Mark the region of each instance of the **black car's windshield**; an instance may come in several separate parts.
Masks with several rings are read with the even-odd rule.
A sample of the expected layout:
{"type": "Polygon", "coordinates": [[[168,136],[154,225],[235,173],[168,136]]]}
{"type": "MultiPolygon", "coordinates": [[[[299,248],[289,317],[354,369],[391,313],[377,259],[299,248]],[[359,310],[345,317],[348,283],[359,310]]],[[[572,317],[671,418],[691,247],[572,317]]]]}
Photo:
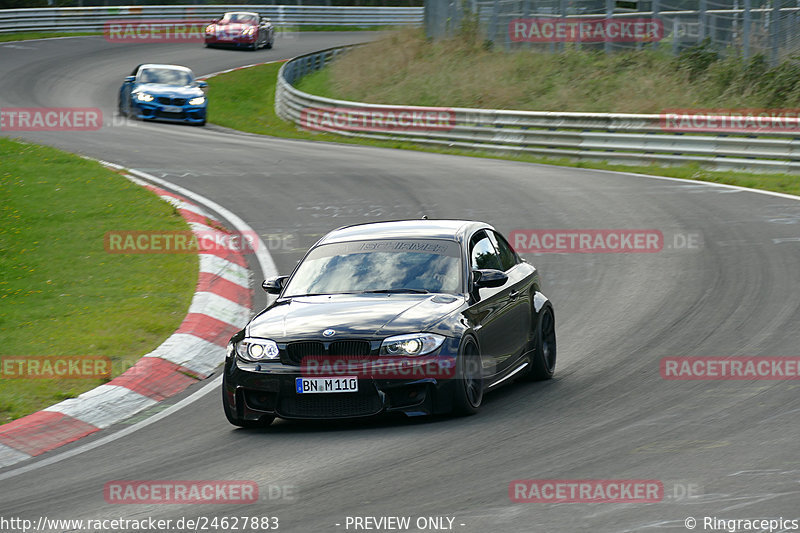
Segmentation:
{"type": "Polygon", "coordinates": [[[456,241],[424,239],[399,239],[395,240],[372,240],[322,245],[311,251],[296,271],[284,292],[284,296],[295,296],[313,294],[358,293],[368,292],[389,293],[423,293],[430,292],[459,293],[461,288],[460,247],[456,241]]]}
{"type": "Polygon", "coordinates": [[[192,77],[187,71],[183,70],[163,68],[145,68],[139,74],[139,79],[140,83],[150,83],[174,86],[185,86],[192,84],[192,77]]]}

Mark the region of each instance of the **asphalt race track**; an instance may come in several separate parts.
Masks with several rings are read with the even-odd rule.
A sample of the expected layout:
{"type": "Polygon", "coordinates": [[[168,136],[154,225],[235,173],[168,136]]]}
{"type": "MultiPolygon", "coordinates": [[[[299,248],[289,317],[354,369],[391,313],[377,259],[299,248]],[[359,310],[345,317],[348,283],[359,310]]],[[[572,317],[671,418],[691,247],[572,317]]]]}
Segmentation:
{"type": "MultiPolygon", "coordinates": [[[[424,418],[345,423],[277,423],[265,430],[234,429],[224,418],[217,389],[156,422],[92,450],[10,477],[9,473],[113,433],[124,425],[0,472],[0,517],[82,519],[278,516],[281,532],[346,532],[347,516],[452,517],[455,532],[569,532],[686,531],[685,518],[697,518],[696,531],[705,531],[703,517],[800,519],[800,380],[678,381],[661,379],[658,362],[666,356],[800,356],[800,203],[795,199],[703,184],[614,173],[366,147],[285,140],[234,133],[220,128],[134,123],[113,119],[119,82],[139,63],[155,61],[188,65],[199,75],[369,38],[361,33],[310,33],[277,40],[275,49],[252,52],[208,50],[197,44],[111,44],[97,37],[0,44],[0,107],[101,107],[107,126],[97,132],[5,133],[141,170],[206,196],[237,214],[262,235],[280,271],[287,273],[317,236],[346,223],[422,216],[487,220],[506,234],[516,229],[659,229],[664,235],[664,249],[656,253],[575,253],[526,255],[541,270],[545,292],[555,304],[559,350],[556,378],[547,383],[515,384],[488,395],[479,415],[464,419],[424,418]],[[260,502],[252,505],[123,505],[106,503],[102,487],[111,480],[252,480],[260,485],[260,502]],[[515,503],[509,499],[509,483],[518,479],[659,479],[664,485],[663,500],[655,503],[515,503]]],[[[258,289],[257,306],[267,301],[258,289]]]]}

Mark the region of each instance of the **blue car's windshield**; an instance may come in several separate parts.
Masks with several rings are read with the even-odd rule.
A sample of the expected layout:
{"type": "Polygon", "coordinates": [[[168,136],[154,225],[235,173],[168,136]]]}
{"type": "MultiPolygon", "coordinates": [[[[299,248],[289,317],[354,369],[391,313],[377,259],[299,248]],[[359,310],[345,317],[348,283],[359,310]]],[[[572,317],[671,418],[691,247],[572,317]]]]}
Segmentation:
{"type": "Polygon", "coordinates": [[[461,288],[460,245],[455,241],[424,239],[395,239],[389,240],[374,240],[322,245],[311,251],[296,271],[284,292],[284,296],[296,296],[310,294],[355,293],[375,291],[395,292],[430,292],[459,293],[461,288]]]}
{"type": "Polygon", "coordinates": [[[192,84],[192,76],[187,72],[183,70],[160,68],[147,68],[139,72],[139,83],[149,83],[173,86],[185,86],[192,84]]]}

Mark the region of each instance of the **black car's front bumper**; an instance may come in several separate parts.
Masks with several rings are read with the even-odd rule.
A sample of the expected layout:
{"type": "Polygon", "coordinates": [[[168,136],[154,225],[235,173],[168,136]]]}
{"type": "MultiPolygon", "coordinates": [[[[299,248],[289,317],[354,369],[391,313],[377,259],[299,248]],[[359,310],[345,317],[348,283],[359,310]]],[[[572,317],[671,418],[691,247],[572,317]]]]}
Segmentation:
{"type": "MultiPolygon", "coordinates": [[[[257,364],[244,362],[232,355],[226,361],[224,373],[224,398],[231,412],[241,421],[257,421],[265,417],[278,417],[286,419],[331,419],[369,417],[385,413],[398,412],[411,416],[446,413],[451,411],[455,377],[443,377],[441,372],[434,377],[419,368],[394,377],[373,377],[358,375],[358,392],[316,393],[297,393],[296,388],[296,378],[305,377],[300,366],[287,365],[276,361],[257,364]]],[[[442,368],[455,368],[455,355],[458,349],[458,339],[447,339],[436,357],[442,362],[442,368]]]]}

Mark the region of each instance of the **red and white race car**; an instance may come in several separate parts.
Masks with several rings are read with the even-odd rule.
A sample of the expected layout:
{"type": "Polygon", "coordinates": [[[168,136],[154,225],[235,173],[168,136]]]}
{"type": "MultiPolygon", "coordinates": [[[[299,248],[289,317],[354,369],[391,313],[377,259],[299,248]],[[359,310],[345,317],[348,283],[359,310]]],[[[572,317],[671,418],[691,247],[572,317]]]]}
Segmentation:
{"type": "Polygon", "coordinates": [[[219,19],[215,20],[205,28],[205,47],[220,46],[229,46],[254,50],[260,47],[272,48],[274,41],[274,27],[268,18],[260,17],[256,12],[227,12],[219,19]]]}

